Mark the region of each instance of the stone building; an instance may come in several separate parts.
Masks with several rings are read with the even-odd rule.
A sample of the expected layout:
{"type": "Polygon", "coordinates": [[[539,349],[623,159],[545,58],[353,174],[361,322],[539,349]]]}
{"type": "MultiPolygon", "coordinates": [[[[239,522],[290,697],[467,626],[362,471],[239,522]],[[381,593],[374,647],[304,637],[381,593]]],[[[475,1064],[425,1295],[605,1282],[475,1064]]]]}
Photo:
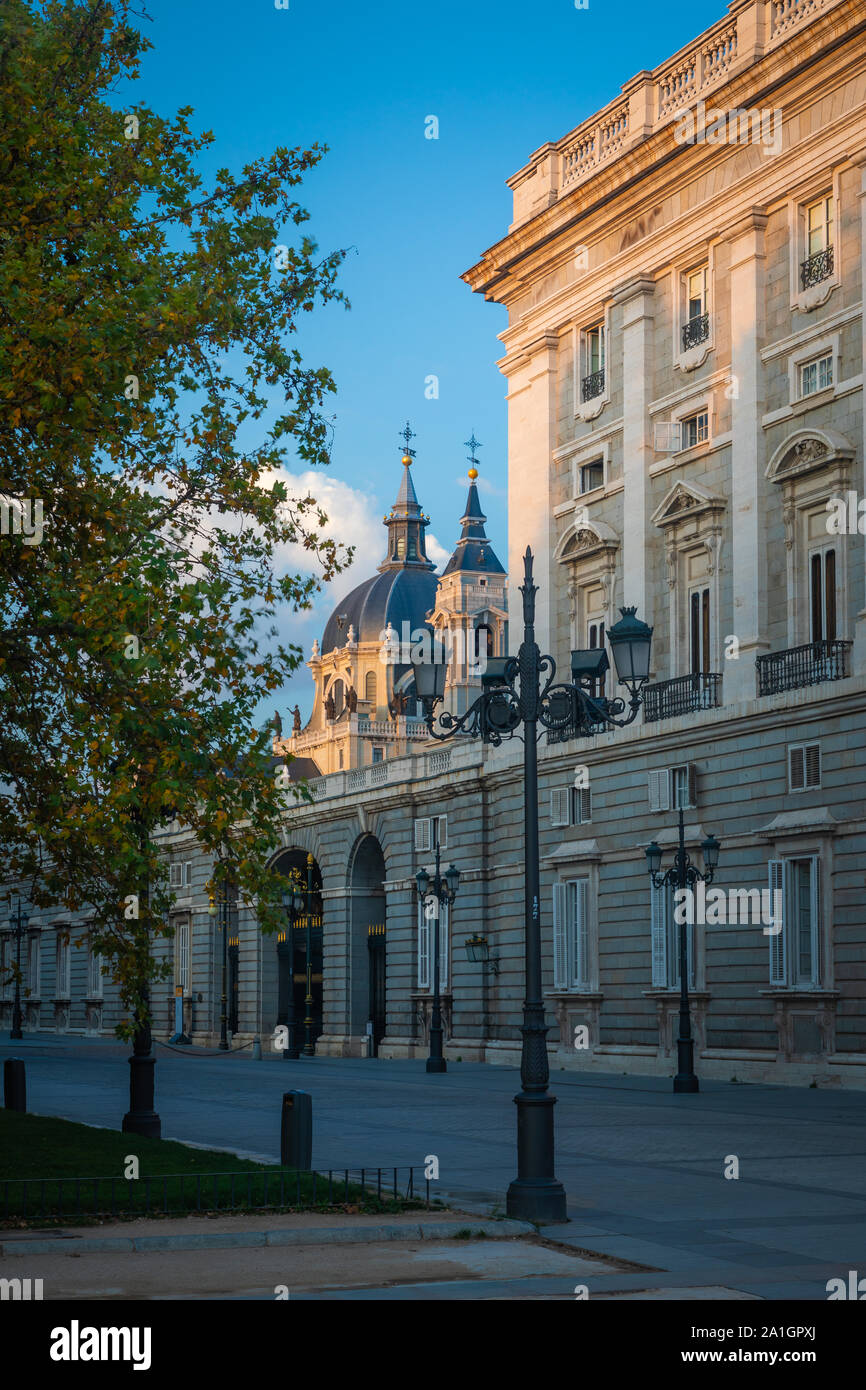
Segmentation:
{"type": "MultiPolygon", "coordinates": [[[[651,888],[643,851],[655,839],[670,862],[681,807],[691,854],[710,831],[722,842],[716,881],[724,903],[689,929],[689,973],[700,1076],[866,1086],[866,916],[863,905],[866,726],[866,451],[862,410],[866,333],[862,304],[866,270],[866,5],[848,0],[734,0],[721,20],[655,70],[638,73],[604,109],[537,151],[512,179],[513,224],[464,277],[471,289],[508,308],[501,369],[508,382],[510,603],[471,488],[460,545],[438,586],[423,553],[424,520],[406,466],[381,570],[339,605],[312,663],[318,695],[309,726],[278,746],[310,780],[315,805],[290,812],[276,870],[303,870],[311,854],[322,965],[319,1053],[359,1055],[371,1045],[380,1057],[423,1055],[429,1028],[432,944],[418,909],[414,875],[439,846],[461,871],[460,892],[441,938],[447,1057],[516,1062],[523,986],[523,805],[520,743],[490,749],[464,738],[440,746],[423,736],[408,669],[381,665],[381,627],[427,615],[439,631],[486,628],[494,655],[519,644],[521,556],[528,543],[535,554],[538,643],[567,670],[569,649],[599,647],[623,604],[654,626],[653,673],[640,717],[628,728],[540,745],[543,952],[552,1067],[670,1075],[676,1068],[677,926],[669,893],[651,888]],[[772,920],[747,915],[741,902],[765,889],[774,894],[772,920]],[[477,933],[489,942],[489,964],[471,962],[462,942],[477,933]]],[[[203,894],[209,871],[178,832],[165,840],[181,890],[178,959],[195,1040],[213,1041],[218,1024],[218,956],[203,894]]],[[[285,965],[243,905],[233,920],[232,1025],[238,1041],[270,1032],[286,1008],[285,965]]],[[[451,668],[446,703],[461,709],[477,689],[469,669],[451,668]]],[[[50,993],[34,1023],[52,1027],[50,993]]]]}

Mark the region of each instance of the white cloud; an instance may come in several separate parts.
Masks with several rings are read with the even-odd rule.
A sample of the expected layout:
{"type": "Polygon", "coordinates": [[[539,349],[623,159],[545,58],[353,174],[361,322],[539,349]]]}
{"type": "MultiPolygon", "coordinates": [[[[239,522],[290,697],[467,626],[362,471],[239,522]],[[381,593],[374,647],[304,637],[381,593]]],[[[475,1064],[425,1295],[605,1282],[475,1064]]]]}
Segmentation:
{"type": "Polygon", "coordinates": [[[426,549],[428,557],[435,565],[438,573],[441,573],[450,557],[451,552],[443,547],[432,533],[428,533],[426,537],[426,549]]]}

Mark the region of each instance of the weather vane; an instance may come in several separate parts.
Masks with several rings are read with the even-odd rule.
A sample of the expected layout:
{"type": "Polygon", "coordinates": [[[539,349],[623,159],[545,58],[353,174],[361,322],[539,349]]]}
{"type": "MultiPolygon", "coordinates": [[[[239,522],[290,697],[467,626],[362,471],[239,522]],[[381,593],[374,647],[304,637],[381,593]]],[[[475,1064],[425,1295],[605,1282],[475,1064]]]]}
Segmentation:
{"type": "Polygon", "coordinates": [[[477,465],[478,461],[475,455],[477,448],[482,447],[481,443],[475,438],[473,429],[470,440],[464,442],[465,447],[469,447],[471,451],[471,455],[468,460],[477,476],[477,465]]]}
{"type": "Polygon", "coordinates": [[[400,437],[405,441],[403,461],[408,462],[415,457],[416,451],[409,447],[409,441],[415,437],[415,432],[412,432],[408,419],[404,430],[400,432],[400,437]]]}

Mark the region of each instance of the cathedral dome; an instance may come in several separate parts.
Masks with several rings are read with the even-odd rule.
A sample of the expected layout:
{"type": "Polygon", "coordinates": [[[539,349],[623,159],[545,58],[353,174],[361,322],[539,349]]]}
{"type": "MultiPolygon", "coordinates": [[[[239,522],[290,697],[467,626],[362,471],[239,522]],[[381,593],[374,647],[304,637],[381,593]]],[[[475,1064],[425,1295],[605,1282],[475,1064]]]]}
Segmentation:
{"type": "Polygon", "coordinates": [[[403,622],[408,622],[410,630],[423,627],[427,614],[435,605],[439,580],[432,570],[405,567],[389,569],[370,578],[356,588],[339,604],[327,622],[321,649],[324,655],[346,644],[350,624],[354,629],[355,640],[360,643],[379,642],[389,622],[400,637],[403,622]]]}

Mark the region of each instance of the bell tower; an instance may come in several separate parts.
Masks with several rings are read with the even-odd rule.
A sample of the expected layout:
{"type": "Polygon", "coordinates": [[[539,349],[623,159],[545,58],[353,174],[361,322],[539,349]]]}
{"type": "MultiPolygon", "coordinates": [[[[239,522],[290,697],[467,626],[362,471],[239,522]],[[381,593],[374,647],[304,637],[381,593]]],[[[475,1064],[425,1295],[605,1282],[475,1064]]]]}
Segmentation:
{"type": "Polygon", "coordinates": [[[485,527],[486,518],[482,511],[477,486],[478,472],[476,452],[480,446],[473,433],[466,446],[470,448],[469,491],[461,522],[461,535],[440,579],[436,605],[429,620],[450,654],[443,706],[456,714],[462,714],[479,693],[481,676],[487,656],[501,656],[507,653],[507,618],[506,573],[486,536],[485,527]]]}

